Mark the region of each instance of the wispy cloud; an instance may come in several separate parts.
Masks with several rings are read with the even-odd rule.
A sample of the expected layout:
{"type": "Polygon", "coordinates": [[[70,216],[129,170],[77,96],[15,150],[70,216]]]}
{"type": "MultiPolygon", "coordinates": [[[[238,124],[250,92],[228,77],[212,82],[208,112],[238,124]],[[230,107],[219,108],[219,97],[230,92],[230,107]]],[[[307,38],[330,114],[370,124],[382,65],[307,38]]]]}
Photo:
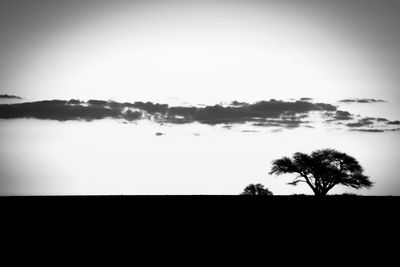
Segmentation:
{"type": "Polygon", "coordinates": [[[351,127],[362,127],[374,124],[374,118],[361,118],[363,119],[359,119],[357,122],[347,123],[346,126],[351,127]]]}
{"type": "Polygon", "coordinates": [[[356,98],[352,99],[346,99],[340,100],[337,102],[348,103],[373,103],[386,102],[385,100],[377,99],[364,98],[358,99],[360,98],[356,98]]]}
{"type": "Polygon", "coordinates": [[[345,124],[346,126],[350,128],[350,131],[371,132],[380,132],[393,131],[397,131],[396,127],[395,129],[389,127],[395,125],[400,125],[400,121],[396,120],[397,121],[390,121],[384,118],[365,117],[365,118],[358,119],[358,121],[353,122],[345,124]],[[368,128],[363,128],[366,127],[368,128]]]}
{"type": "Polygon", "coordinates": [[[21,97],[13,95],[4,94],[0,94],[0,99],[22,99],[21,97]]]}
{"type": "Polygon", "coordinates": [[[364,132],[379,133],[385,132],[385,130],[379,129],[372,129],[366,128],[364,129],[351,129],[351,131],[364,132]]]}

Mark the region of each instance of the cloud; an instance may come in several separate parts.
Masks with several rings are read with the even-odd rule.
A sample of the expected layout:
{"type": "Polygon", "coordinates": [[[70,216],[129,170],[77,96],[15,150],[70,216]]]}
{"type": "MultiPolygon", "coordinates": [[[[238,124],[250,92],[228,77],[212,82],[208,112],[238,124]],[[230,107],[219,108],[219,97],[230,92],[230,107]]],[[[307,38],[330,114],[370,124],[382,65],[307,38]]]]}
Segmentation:
{"type": "Polygon", "coordinates": [[[142,113],[137,111],[133,111],[128,109],[124,112],[123,113],[123,118],[129,121],[132,121],[140,119],[142,117],[142,113]]]}
{"type": "Polygon", "coordinates": [[[397,121],[390,121],[384,118],[365,117],[365,118],[360,119],[356,122],[348,123],[345,125],[353,129],[349,129],[352,131],[369,132],[379,132],[394,131],[398,131],[395,129],[391,129],[387,128],[387,125],[400,125],[400,121],[396,120],[397,121]],[[363,128],[355,129],[353,128],[364,127],[366,126],[370,128],[363,128]]]}
{"type": "Polygon", "coordinates": [[[348,103],[373,103],[386,102],[385,100],[377,99],[372,99],[364,98],[360,99],[354,98],[356,99],[344,99],[337,102],[348,103]]]}
{"type": "Polygon", "coordinates": [[[233,106],[246,106],[249,104],[245,102],[233,101],[232,101],[230,105],[233,106]]]}
{"type": "Polygon", "coordinates": [[[387,122],[388,120],[384,118],[376,118],[376,121],[381,122],[387,122]]]}
{"type": "Polygon", "coordinates": [[[68,104],[76,105],[84,103],[84,102],[79,100],[73,99],[72,99],[68,101],[68,104]]]}
{"type": "Polygon", "coordinates": [[[134,107],[145,111],[151,114],[157,113],[164,114],[166,113],[168,109],[168,105],[166,104],[161,104],[149,102],[143,103],[145,102],[136,102],[132,104],[132,107],[134,107]]]}
{"type": "Polygon", "coordinates": [[[353,119],[353,115],[350,113],[346,111],[338,110],[337,110],[334,115],[333,118],[335,120],[349,120],[353,119]]]}
{"type": "MultiPolygon", "coordinates": [[[[330,111],[322,113],[322,117],[329,118],[325,120],[325,123],[337,122],[337,124],[344,124],[340,121],[344,121],[353,120],[354,116],[354,115],[347,111],[340,110],[336,110],[335,112],[330,111]]],[[[353,124],[350,124],[350,128],[351,126],[353,124]]]]}
{"type": "Polygon", "coordinates": [[[320,103],[316,103],[315,105],[319,107],[321,111],[335,111],[337,110],[336,106],[330,105],[332,104],[320,103]]]}
{"type": "Polygon", "coordinates": [[[362,127],[374,124],[373,120],[375,119],[373,118],[372,118],[366,117],[368,118],[364,118],[357,121],[359,122],[347,123],[346,126],[351,127],[362,127]]]}
{"type": "Polygon", "coordinates": [[[389,129],[386,131],[400,131],[400,128],[395,128],[393,129],[389,129]]]}
{"type": "Polygon", "coordinates": [[[236,101],[235,106],[228,106],[216,105],[197,108],[193,107],[172,107],[168,109],[168,119],[176,120],[183,122],[190,122],[195,121],[206,124],[234,123],[253,122],[257,122],[261,119],[270,118],[279,118],[282,116],[286,116],[307,113],[311,111],[332,111],[336,110],[336,107],[330,104],[320,103],[312,103],[303,101],[287,102],[272,99],[268,101],[261,101],[251,104],[236,101]]]}
{"type": "Polygon", "coordinates": [[[89,100],[88,99],[87,104],[94,106],[107,106],[108,104],[108,102],[107,101],[99,100],[89,100]]]}
{"type": "Polygon", "coordinates": [[[400,131],[400,128],[388,129],[378,129],[370,128],[366,128],[364,129],[351,129],[351,131],[366,132],[379,132],[379,133],[383,132],[387,132],[400,131]]]}
{"type": "Polygon", "coordinates": [[[251,104],[243,102],[233,101],[230,105],[226,106],[219,105],[200,107],[166,107],[166,116],[164,121],[172,123],[183,123],[198,122],[212,125],[226,123],[235,123],[258,122],[262,119],[269,118],[278,118],[285,116],[307,113],[311,111],[332,111],[336,110],[336,107],[330,104],[320,103],[312,103],[303,101],[287,102],[272,99],[268,101],[261,101],[251,104]]]}
{"type": "Polygon", "coordinates": [[[21,97],[13,95],[4,94],[0,94],[0,98],[7,99],[22,99],[21,97]]]}
{"type": "Polygon", "coordinates": [[[296,128],[299,127],[303,124],[305,124],[309,122],[302,119],[307,118],[309,118],[308,114],[300,113],[302,114],[293,114],[283,113],[278,119],[274,118],[268,119],[261,119],[257,122],[252,124],[253,126],[270,127],[296,128]]]}
{"type": "Polygon", "coordinates": [[[385,130],[379,129],[372,129],[366,128],[368,129],[351,129],[351,131],[364,132],[371,132],[378,133],[385,132],[385,130]]]}
{"type": "Polygon", "coordinates": [[[278,127],[291,128],[295,128],[299,127],[302,123],[306,123],[304,121],[298,120],[268,120],[264,122],[253,123],[253,126],[272,127],[278,127]]]}
{"type": "MultiPolygon", "coordinates": [[[[350,131],[369,132],[379,132],[394,131],[394,129],[389,129],[387,125],[400,125],[400,121],[396,120],[397,121],[390,121],[384,118],[367,117],[361,118],[356,121],[349,122],[345,124],[341,122],[336,123],[339,125],[344,125],[350,128],[350,131]],[[366,127],[368,128],[361,128],[366,127]]],[[[337,110],[335,113],[331,112],[327,112],[323,115],[333,118],[325,121],[327,123],[332,121],[353,120],[354,115],[346,111],[337,110]]]]}
{"type": "Polygon", "coordinates": [[[136,112],[124,110],[121,106],[117,107],[109,107],[110,102],[94,100],[90,100],[85,103],[78,100],[71,100],[67,101],[63,100],[48,100],[46,101],[42,101],[13,104],[6,104],[0,105],[0,118],[6,119],[21,118],[28,118],[45,119],[62,121],[73,120],[84,120],[88,121],[107,118],[124,118],[128,120],[139,119],[142,113],[135,111],[136,112]]]}
{"type": "Polygon", "coordinates": [[[299,124],[303,123],[302,119],[306,118],[308,112],[315,111],[336,111],[336,107],[330,104],[322,103],[313,103],[302,101],[287,102],[272,99],[268,101],[261,101],[251,104],[243,102],[234,101],[228,106],[219,105],[198,107],[188,107],[180,106],[170,107],[166,104],[147,102],[122,103],[113,101],[96,100],[92,99],[85,102],[75,99],[69,100],[51,100],[13,104],[4,104],[0,105],[0,118],[6,119],[19,118],[29,118],[46,119],[62,121],[71,120],[85,120],[89,121],[98,119],[109,118],[118,118],[125,119],[129,121],[145,118],[154,120],[158,122],[179,123],[187,123],[196,122],[213,125],[220,124],[254,122],[264,126],[273,125],[278,125],[288,127],[298,127],[299,124]]]}
{"type": "Polygon", "coordinates": [[[149,102],[133,102],[135,103],[98,100],[92,99],[85,102],[77,99],[69,100],[50,100],[31,102],[7,104],[0,104],[0,119],[29,118],[63,121],[72,120],[79,120],[90,121],[108,118],[119,119],[129,122],[145,119],[160,123],[180,124],[197,122],[203,124],[214,125],[221,124],[228,128],[235,124],[247,124],[258,127],[275,127],[282,128],[313,127],[310,120],[312,113],[330,117],[324,122],[335,121],[351,121],[342,125],[356,131],[369,131],[373,132],[388,131],[389,125],[400,125],[400,121],[390,121],[384,118],[364,117],[351,122],[355,116],[349,112],[337,109],[336,106],[326,103],[315,103],[304,101],[283,101],[272,99],[268,101],[260,101],[253,103],[234,101],[227,105],[196,106],[171,106],[164,104],[149,102]]]}
{"type": "Polygon", "coordinates": [[[258,133],[261,131],[253,130],[243,130],[240,132],[247,133],[258,133]]]}
{"type": "Polygon", "coordinates": [[[386,123],[389,125],[400,125],[400,121],[398,120],[394,121],[387,121],[386,123]]]}

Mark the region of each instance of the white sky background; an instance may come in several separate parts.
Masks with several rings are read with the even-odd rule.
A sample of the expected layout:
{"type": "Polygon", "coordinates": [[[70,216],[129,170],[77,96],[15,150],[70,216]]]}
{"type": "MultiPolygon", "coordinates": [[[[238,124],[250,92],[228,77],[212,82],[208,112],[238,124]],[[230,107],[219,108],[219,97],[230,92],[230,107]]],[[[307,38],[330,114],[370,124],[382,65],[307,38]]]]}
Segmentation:
{"type": "Polygon", "coordinates": [[[34,120],[11,120],[2,122],[0,133],[2,150],[0,154],[2,165],[1,174],[3,179],[0,194],[6,195],[19,194],[35,195],[39,194],[239,194],[245,186],[251,183],[262,183],[276,194],[313,193],[305,186],[293,187],[285,184],[293,179],[290,175],[278,177],[268,175],[272,159],[291,155],[297,151],[308,153],[316,149],[329,147],[344,151],[358,159],[366,172],[376,184],[372,189],[358,191],[353,189],[337,186],[330,193],[354,192],[369,195],[399,195],[400,181],[395,176],[400,170],[398,162],[400,141],[397,133],[359,133],[335,130],[317,129],[296,129],[273,133],[269,128],[258,128],[259,132],[242,132],[238,130],[206,125],[155,126],[146,122],[135,124],[123,124],[117,121],[107,120],[92,122],[54,122],[34,120]],[[164,136],[156,136],[154,132],[163,132],[164,136]],[[198,132],[200,136],[193,135],[198,132]]]}
{"type": "MultiPolygon", "coordinates": [[[[312,1],[263,1],[144,1],[84,1],[68,8],[41,13],[33,8],[43,19],[28,21],[3,34],[11,39],[0,50],[0,92],[22,96],[27,101],[50,99],[112,99],[118,101],[153,101],[172,104],[210,104],[235,100],[246,101],[308,97],[329,103],[346,98],[384,98],[389,103],[367,104],[341,104],[342,109],[366,116],[383,117],[393,120],[400,119],[397,65],[396,42],[385,37],[371,14],[386,14],[373,9],[363,12],[363,7],[346,9],[346,4],[317,4],[312,1]]],[[[142,122],[137,125],[108,120],[93,122],[54,122],[34,120],[2,120],[0,124],[1,194],[239,194],[248,183],[263,183],[276,194],[311,193],[307,187],[291,187],[285,184],[291,179],[268,176],[271,159],[328,147],[337,149],[356,157],[376,184],[373,189],[359,191],[363,194],[399,194],[399,133],[365,133],[317,129],[296,129],[273,133],[269,128],[257,128],[261,132],[249,133],[203,125],[158,126],[142,122]],[[164,136],[156,137],[154,132],[164,132],[164,136]]],[[[332,192],[356,192],[340,187],[332,192]]]]}
{"type": "Polygon", "coordinates": [[[89,1],[96,4],[91,8],[82,4],[81,9],[59,14],[59,18],[41,23],[33,33],[37,36],[21,40],[30,41],[31,46],[22,48],[24,57],[3,81],[3,87],[29,99],[79,98],[84,99],[97,98],[101,99],[166,101],[170,98],[177,97],[183,101],[204,103],[215,103],[232,100],[253,101],[272,98],[285,99],[309,96],[321,100],[335,101],[341,98],[365,96],[375,98],[382,97],[384,89],[386,98],[399,99],[374,57],[364,40],[355,38],[353,32],[343,27],[339,28],[342,18],[336,16],[334,9],[295,5],[288,0],[285,5],[275,1],[266,2],[248,1],[151,1],[147,4],[133,1],[118,1],[114,4],[105,4],[101,2],[89,1]]]}

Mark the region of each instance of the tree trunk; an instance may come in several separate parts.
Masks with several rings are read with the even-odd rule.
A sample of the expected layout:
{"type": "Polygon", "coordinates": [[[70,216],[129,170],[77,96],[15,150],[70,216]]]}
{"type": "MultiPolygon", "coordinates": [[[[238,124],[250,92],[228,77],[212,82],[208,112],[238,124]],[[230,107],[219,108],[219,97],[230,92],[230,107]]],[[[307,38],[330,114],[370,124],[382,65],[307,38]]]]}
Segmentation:
{"type": "Polygon", "coordinates": [[[322,197],[326,196],[327,195],[327,191],[322,189],[320,190],[314,190],[314,192],[315,196],[322,197]]]}

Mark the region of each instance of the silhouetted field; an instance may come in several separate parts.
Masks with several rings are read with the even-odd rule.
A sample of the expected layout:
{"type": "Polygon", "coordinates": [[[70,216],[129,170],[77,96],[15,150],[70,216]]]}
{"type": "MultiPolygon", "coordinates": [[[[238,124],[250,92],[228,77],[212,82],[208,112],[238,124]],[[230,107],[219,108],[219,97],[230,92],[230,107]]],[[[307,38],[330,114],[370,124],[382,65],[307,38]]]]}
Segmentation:
{"type": "Polygon", "coordinates": [[[341,195],[329,195],[321,197],[310,195],[297,194],[299,195],[284,195],[262,196],[230,195],[66,195],[32,196],[0,196],[0,201],[12,203],[38,203],[55,202],[74,203],[78,201],[82,203],[99,202],[138,202],[165,202],[170,204],[189,203],[201,203],[205,204],[210,202],[217,203],[241,203],[257,202],[262,203],[285,202],[293,204],[297,201],[316,202],[335,202],[339,203],[346,202],[382,202],[395,202],[400,201],[400,196],[368,196],[347,194],[341,195]]]}
{"type": "Polygon", "coordinates": [[[182,213],[195,216],[205,215],[213,213],[218,216],[233,214],[252,214],[286,213],[297,214],[318,213],[323,214],[344,213],[353,214],[357,213],[380,212],[391,209],[396,210],[400,205],[400,196],[370,196],[348,195],[329,195],[325,197],[318,197],[311,195],[285,195],[263,196],[221,195],[200,195],[176,196],[172,195],[158,196],[147,196],[107,195],[93,196],[22,196],[0,197],[0,201],[3,207],[11,207],[29,212],[33,210],[50,210],[55,213],[65,210],[67,212],[73,210],[77,212],[115,212],[119,210],[129,213],[156,214],[165,214],[182,213]]]}
{"type": "Polygon", "coordinates": [[[299,234],[304,238],[326,238],[326,233],[338,232],[342,235],[334,236],[330,235],[328,239],[337,238],[342,240],[344,236],[363,235],[373,229],[381,235],[385,232],[390,236],[400,223],[398,212],[400,197],[384,196],[328,196],[324,198],[317,198],[311,195],[293,195],[291,196],[130,196],[50,196],[28,197],[0,197],[2,221],[11,227],[16,227],[25,233],[39,233],[37,229],[51,229],[58,225],[66,225],[58,229],[63,233],[72,229],[79,229],[85,233],[90,233],[98,238],[103,236],[106,229],[112,232],[124,230],[121,234],[125,236],[128,232],[136,237],[137,234],[146,235],[167,236],[167,241],[176,238],[175,233],[189,230],[187,238],[194,240],[205,238],[215,238],[223,236],[235,239],[257,235],[264,240],[272,234],[293,236],[299,234]],[[377,219],[384,227],[378,227],[374,223],[377,219]]]}

